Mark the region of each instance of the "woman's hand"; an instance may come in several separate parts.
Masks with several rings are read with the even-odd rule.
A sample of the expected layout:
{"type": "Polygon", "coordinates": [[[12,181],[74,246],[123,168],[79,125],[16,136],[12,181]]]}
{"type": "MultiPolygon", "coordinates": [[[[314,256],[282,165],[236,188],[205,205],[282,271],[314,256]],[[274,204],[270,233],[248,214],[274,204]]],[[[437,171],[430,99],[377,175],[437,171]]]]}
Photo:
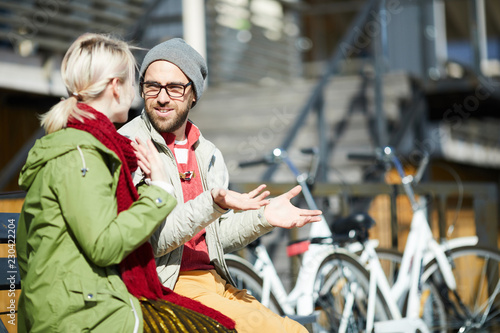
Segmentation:
{"type": "Polygon", "coordinates": [[[167,175],[159,154],[156,148],[150,139],[147,140],[146,144],[142,142],[139,138],[136,138],[136,142],[132,142],[132,145],[135,150],[136,155],[138,159],[138,164],[145,176],[153,181],[168,181],[167,175]]]}
{"type": "Polygon", "coordinates": [[[214,201],[217,204],[222,208],[226,209],[243,210],[254,210],[269,204],[269,200],[264,199],[271,193],[268,191],[260,192],[267,186],[263,184],[248,193],[239,193],[231,190],[227,190],[218,188],[212,189],[211,193],[214,201]]]}

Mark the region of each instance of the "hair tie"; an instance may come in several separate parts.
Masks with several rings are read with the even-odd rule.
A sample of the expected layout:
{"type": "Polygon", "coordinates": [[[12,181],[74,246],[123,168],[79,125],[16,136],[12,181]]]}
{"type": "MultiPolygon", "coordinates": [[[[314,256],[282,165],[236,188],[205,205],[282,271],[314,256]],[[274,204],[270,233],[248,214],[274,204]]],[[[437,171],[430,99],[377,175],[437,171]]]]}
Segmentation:
{"type": "Polygon", "coordinates": [[[74,91],[70,97],[74,97],[78,100],[76,101],[81,101],[82,99],[81,95],[75,92],[74,91]]]}

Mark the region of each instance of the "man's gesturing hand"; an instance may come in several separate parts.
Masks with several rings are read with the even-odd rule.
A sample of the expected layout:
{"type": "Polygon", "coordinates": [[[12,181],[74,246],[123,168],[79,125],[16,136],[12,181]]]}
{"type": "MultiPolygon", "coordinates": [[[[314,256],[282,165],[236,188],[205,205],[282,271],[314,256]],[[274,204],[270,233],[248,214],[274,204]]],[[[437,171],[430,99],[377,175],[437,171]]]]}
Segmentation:
{"type": "Polygon", "coordinates": [[[248,193],[239,193],[231,190],[227,190],[218,188],[212,189],[211,193],[214,201],[216,203],[222,208],[226,209],[243,210],[254,210],[269,204],[269,200],[264,199],[271,193],[268,191],[260,192],[267,186],[263,184],[248,193]]]}
{"type": "Polygon", "coordinates": [[[321,220],[320,215],[323,213],[319,210],[311,210],[298,208],[291,204],[290,200],[301,192],[302,188],[298,185],[287,192],[271,200],[264,210],[264,215],[267,220],[272,226],[286,228],[301,227],[310,222],[317,222],[321,220]]]}

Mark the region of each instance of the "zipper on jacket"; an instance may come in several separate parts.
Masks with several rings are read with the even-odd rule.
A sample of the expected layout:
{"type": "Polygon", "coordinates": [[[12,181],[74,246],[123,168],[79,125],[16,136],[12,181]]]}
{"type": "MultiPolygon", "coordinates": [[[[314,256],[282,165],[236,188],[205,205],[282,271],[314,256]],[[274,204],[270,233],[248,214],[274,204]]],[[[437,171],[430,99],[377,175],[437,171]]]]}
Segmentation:
{"type": "Polygon", "coordinates": [[[77,150],[79,151],[82,161],[83,166],[81,170],[82,174],[82,177],[85,177],[86,173],[89,171],[86,165],[83,153],[79,145],[77,145],[77,150]]]}
{"type": "Polygon", "coordinates": [[[133,331],[134,333],[138,333],[139,325],[139,317],[136,310],[132,300],[130,297],[129,300],[131,304],[133,313],[134,313],[135,321],[134,329],[133,331]]]}
{"type": "Polygon", "coordinates": [[[207,175],[210,170],[214,164],[214,160],[216,149],[216,148],[213,149],[210,155],[211,156],[208,162],[208,165],[204,165],[200,168],[200,161],[199,157],[196,153],[196,147],[195,150],[195,157],[197,161],[198,167],[202,181],[202,183],[204,190],[209,190],[208,188],[207,179],[207,175]]]}
{"type": "MultiPolygon", "coordinates": [[[[214,223],[218,223],[218,219],[206,227],[207,233],[209,229],[214,229],[211,233],[214,238],[216,243],[215,248],[217,252],[216,258],[221,258],[222,260],[219,264],[221,268],[223,275],[222,277],[231,285],[236,286],[236,284],[231,275],[228,268],[224,258],[224,252],[221,245],[222,244],[219,237],[218,225],[214,225],[214,223]]],[[[218,148],[214,148],[211,153],[208,165],[204,165],[203,168],[200,168],[200,161],[197,154],[195,148],[195,156],[197,160],[199,172],[202,179],[202,184],[205,190],[208,190],[207,177],[210,170],[214,165],[215,153],[218,148]]]]}

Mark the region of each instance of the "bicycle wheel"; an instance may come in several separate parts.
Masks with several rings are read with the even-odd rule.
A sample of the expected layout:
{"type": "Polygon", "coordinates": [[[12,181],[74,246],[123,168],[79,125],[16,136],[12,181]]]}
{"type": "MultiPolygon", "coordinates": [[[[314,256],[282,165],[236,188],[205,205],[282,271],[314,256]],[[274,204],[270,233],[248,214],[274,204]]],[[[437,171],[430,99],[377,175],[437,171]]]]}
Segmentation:
{"type": "MultiPolygon", "coordinates": [[[[232,278],[235,283],[235,287],[239,289],[246,289],[248,294],[252,295],[254,297],[260,302],[262,302],[263,290],[263,279],[253,270],[253,266],[243,258],[234,258],[230,255],[226,255],[225,260],[232,278]]],[[[272,292],[269,299],[271,304],[264,304],[274,312],[282,316],[284,315],[284,312],[272,292]]]]}
{"type": "MultiPolygon", "coordinates": [[[[317,293],[317,310],[320,310],[321,314],[316,324],[318,331],[337,332],[362,332],[366,329],[369,288],[369,273],[357,259],[350,254],[342,252],[338,252],[332,254],[325,258],[319,268],[315,282],[315,293],[317,293]]],[[[375,305],[375,321],[387,320],[391,318],[386,302],[380,291],[377,290],[375,305]]]]}
{"type": "MultiPolygon", "coordinates": [[[[420,295],[420,316],[427,326],[430,332],[437,333],[445,333],[447,318],[445,305],[435,285],[426,281],[422,281],[420,295]]],[[[396,250],[384,248],[377,248],[376,251],[383,270],[391,287],[397,279],[402,259],[402,254],[396,250]]],[[[407,297],[404,297],[399,305],[402,310],[403,317],[406,313],[407,301],[407,297]]]]}
{"type": "Polygon", "coordinates": [[[387,248],[377,248],[375,249],[383,270],[386,276],[390,286],[392,287],[398,276],[401,263],[402,259],[402,253],[396,250],[387,248]]]}
{"type": "Polygon", "coordinates": [[[422,280],[434,285],[440,292],[440,297],[445,305],[447,312],[446,328],[451,332],[500,332],[500,282],[499,278],[500,258],[500,252],[478,246],[464,246],[450,250],[447,254],[450,261],[457,286],[455,291],[448,289],[445,283],[440,269],[435,259],[427,265],[422,276],[422,280]]]}

